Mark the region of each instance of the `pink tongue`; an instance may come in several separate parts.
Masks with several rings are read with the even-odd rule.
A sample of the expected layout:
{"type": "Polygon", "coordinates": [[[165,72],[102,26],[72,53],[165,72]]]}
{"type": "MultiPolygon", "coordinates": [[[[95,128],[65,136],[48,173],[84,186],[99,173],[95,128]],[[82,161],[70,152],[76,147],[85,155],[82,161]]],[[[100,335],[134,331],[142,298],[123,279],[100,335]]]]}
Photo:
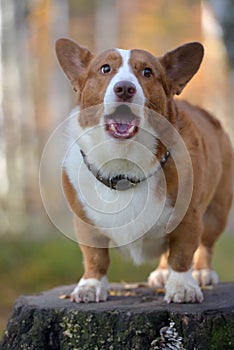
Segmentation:
{"type": "Polygon", "coordinates": [[[116,123],[116,128],[118,131],[118,132],[122,133],[126,133],[128,130],[130,126],[131,125],[120,123],[116,123]]]}

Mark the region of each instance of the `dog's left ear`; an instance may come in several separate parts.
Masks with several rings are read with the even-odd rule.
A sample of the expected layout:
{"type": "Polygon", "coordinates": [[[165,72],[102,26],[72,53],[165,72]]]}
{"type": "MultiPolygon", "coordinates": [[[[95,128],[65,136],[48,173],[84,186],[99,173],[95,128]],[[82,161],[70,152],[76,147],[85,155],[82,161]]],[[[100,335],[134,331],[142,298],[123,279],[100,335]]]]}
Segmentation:
{"type": "Polygon", "coordinates": [[[74,41],[70,39],[66,38],[61,38],[56,41],[55,48],[57,57],[60,64],[65,73],[71,82],[73,87],[74,91],[79,91],[82,82],[82,78],[90,62],[94,56],[88,49],[79,45],[74,41]]]}
{"type": "Polygon", "coordinates": [[[200,43],[196,42],[192,42],[179,47],[172,51],[165,54],[160,60],[161,63],[164,67],[166,71],[166,75],[169,81],[172,93],[179,95],[182,91],[185,86],[188,82],[198,70],[200,66],[204,53],[204,48],[200,43]]]}

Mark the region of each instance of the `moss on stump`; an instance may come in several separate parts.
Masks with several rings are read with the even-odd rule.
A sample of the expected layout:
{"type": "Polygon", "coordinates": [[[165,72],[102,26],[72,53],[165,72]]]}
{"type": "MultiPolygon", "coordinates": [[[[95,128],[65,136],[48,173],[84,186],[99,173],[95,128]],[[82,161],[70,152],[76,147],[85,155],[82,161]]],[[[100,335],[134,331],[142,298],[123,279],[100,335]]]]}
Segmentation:
{"type": "Polygon", "coordinates": [[[169,329],[170,322],[174,322],[174,334],[178,332],[178,337],[182,337],[182,345],[174,349],[197,350],[234,350],[234,283],[225,283],[204,291],[205,301],[201,304],[173,304],[167,305],[163,300],[163,295],[145,287],[140,287],[127,289],[122,285],[112,285],[113,292],[108,301],[103,303],[79,304],[72,303],[67,299],[59,299],[59,296],[69,294],[74,286],[63,286],[37,295],[27,296],[22,296],[16,300],[12,314],[0,345],[0,350],[102,350],[106,349],[111,350],[139,350],[170,349],[164,336],[162,330],[169,329]]]}

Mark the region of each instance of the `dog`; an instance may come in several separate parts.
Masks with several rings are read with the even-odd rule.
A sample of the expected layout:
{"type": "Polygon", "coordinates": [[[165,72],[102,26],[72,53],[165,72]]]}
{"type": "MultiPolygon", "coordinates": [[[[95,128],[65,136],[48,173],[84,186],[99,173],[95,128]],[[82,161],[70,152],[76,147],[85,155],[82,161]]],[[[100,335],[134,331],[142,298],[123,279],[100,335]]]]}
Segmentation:
{"type": "Polygon", "coordinates": [[[108,300],[108,284],[107,273],[109,262],[108,250],[110,242],[121,250],[137,264],[141,264],[144,260],[160,257],[158,268],[149,275],[148,286],[165,288],[165,302],[170,303],[199,303],[203,301],[203,294],[200,287],[217,283],[218,277],[211,264],[214,245],[225,226],[232,201],[233,173],[233,152],[229,138],[218,120],[203,109],[176,98],[199,69],[204,53],[202,44],[195,42],[184,44],[158,58],[143,50],[134,49],[130,50],[111,49],[96,55],[67,37],[56,40],[56,52],[59,63],[70,81],[77,96],[77,105],[71,114],[69,132],[71,145],[63,166],[63,188],[68,204],[74,214],[74,222],[77,238],[84,257],[84,274],[71,295],[71,300],[75,302],[96,302],[108,300]]]}

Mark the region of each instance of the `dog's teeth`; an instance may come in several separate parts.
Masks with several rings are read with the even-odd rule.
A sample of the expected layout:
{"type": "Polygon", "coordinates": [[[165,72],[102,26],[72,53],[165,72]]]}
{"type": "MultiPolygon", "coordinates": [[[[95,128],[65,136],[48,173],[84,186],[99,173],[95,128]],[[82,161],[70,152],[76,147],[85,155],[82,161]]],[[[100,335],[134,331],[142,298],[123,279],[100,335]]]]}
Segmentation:
{"type": "Polygon", "coordinates": [[[116,130],[114,124],[111,124],[110,127],[111,130],[115,132],[116,130]]]}
{"type": "Polygon", "coordinates": [[[134,131],[135,127],[134,125],[129,129],[129,133],[132,133],[134,131]]]}

